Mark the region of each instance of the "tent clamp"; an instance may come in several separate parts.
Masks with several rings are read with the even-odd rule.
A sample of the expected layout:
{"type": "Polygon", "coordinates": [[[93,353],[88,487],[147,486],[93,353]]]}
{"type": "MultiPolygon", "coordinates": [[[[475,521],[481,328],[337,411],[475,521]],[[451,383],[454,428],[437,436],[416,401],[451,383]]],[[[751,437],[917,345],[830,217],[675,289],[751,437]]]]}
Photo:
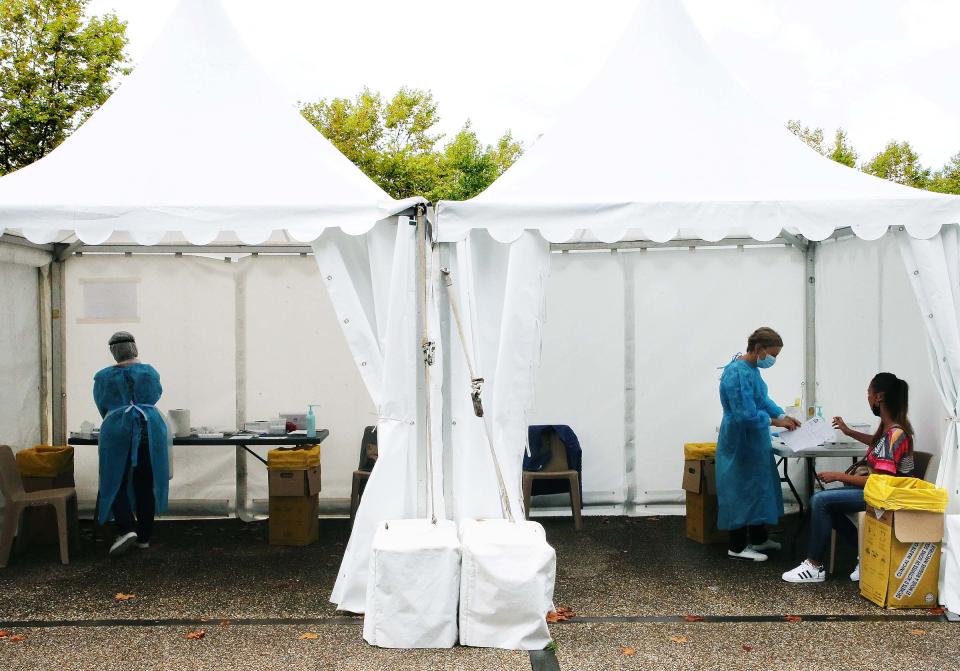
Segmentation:
{"type": "Polygon", "coordinates": [[[431,340],[424,340],[422,343],[422,350],[425,364],[428,366],[433,366],[435,362],[436,346],[436,342],[431,340]]]}
{"type": "Polygon", "coordinates": [[[484,417],[484,412],[481,398],[483,385],[485,381],[484,378],[475,378],[471,380],[471,395],[475,415],[480,418],[484,417]]]}

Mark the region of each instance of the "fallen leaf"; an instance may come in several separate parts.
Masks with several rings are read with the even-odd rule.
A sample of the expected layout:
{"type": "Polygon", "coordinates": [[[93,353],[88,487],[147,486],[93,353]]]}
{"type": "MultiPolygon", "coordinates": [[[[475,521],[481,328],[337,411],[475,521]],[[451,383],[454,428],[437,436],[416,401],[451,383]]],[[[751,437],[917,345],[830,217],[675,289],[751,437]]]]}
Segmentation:
{"type": "Polygon", "coordinates": [[[802,617],[801,616],[793,615],[785,615],[783,619],[787,622],[798,622],[802,621],[802,617]]]}
{"type": "Polygon", "coordinates": [[[649,522],[655,522],[659,521],[659,517],[655,516],[651,516],[647,518],[649,522]]]}
{"type": "Polygon", "coordinates": [[[683,644],[687,643],[689,639],[687,637],[681,636],[671,636],[670,639],[673,642],[679,644],[683,644]]]}
{"type": "Polygon", "coordinates": [[[703,622],[705,618],[703,616],[693,615],[687,615],[684,617],[684,621],[689,622],[703,622]]]}
{"type": "Polygon", "coordinates": [[[119,602],[131,600],[135,598],[135,594],[126,594],[119,592],[115,595],[114,599],[119,602]]]}
{"type": "Polygon", "coordinates": [[[633,656],[635,653],[635,649],[631,647],[623,647],[622,650],[622,654],[626,656],[633,656]]]}
{"type": "Polygon", "coordinates": [[[231,624],[231,620],[227,619],[224,619],[219,622],[220,627],[221,626],[227,626],[231,624]]]}
{"type": "Polygon", "coordinates": [[[742,646],[742,650],[745,652],[750,652],[754,649],[752,645],[745,644],[743,645],[742,646]]]}
{"type": "Polygon", "coordinates": [[[312,640],[319,639],[319,634],[310,632],[305,632],[300,635],[299,638],[301,640],[307,639],[312,640]]]}
{"type": "Polygon", "coordinates": [[[10,635],[9,632],[2,630],[0,630],[0,639],[5,638],[6,638],[10,635]]]}
{"type": "Polygon", "coordinates": [[[929,609],[929,611],[932,615],[944,615],[946,611],[947,610],[943,607],[936,607],[929,609]]]}
{"type": "Polygon", "coordinates": [[[206,634],[206,630],[197,630],[199,631],[189,632],[184,636],[189,640],[199,640],[204,638],[206,634]]]}
{"type": "Polygon", "coordinates": [[[914,629],[910,631],[910,635],[911,634],[915,636],[923,636],[927,634],[926,630],[920,629],[914,629]]]}
{"type": "Polygon", "coordinates": [[[547,623],[552,623],[563,622],[571,619],[577,615],[571,608],[562,606],[553,611],[549,612],[546,617],[547,623]]]}
{"type": "Polygon", "coordinates": [[[22,635],[12,635],[14,636],[10,636],[6,639],[12,642],[18,642],[26,640],[26,637],[22,635]]]}

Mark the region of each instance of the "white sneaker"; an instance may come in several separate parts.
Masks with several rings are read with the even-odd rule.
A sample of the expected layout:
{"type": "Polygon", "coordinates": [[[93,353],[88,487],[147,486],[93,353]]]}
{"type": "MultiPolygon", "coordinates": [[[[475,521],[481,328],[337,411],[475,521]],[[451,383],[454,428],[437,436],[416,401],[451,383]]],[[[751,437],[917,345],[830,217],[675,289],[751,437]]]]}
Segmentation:
{"type": "Polygon", "coordinates": [[[748,546],[742,552],[735,552],[731,550],[728,550],[728,557],[739,560],[760,562],[765,561],[768,559],[767,555],[756,551],[748,546]]]}
{"type": "Polygon", "coordinates": [[[757,552],[764,553],[771,551],[779,551],[782,547],[781,543],[768,538],[764,543],[753,545],[754,544],[747,546],[751,549],[757,552]]]}
{"type": "Polygon", "coordinates": [[[860,564],[859,561],[854,570],[850,575],[850,580],[856,582],[860,582],[860,564]]]}
{"type": "Polygon", "coordinates": [[[129,532],[117,537],[115,541],[110,548],[109,552],[109,556],[119,556],[123,554],[136,542],[137,536],[136,532],[129,532]]]}
{"type": "Polygon", "coordinates": [[[792,570],[782,574],[782,580],[792,583],[817,583],[824,582],[826,578],[826,572],[823,567],[817,567],[808,560],[804,560],[800,565],[792,570]]]}

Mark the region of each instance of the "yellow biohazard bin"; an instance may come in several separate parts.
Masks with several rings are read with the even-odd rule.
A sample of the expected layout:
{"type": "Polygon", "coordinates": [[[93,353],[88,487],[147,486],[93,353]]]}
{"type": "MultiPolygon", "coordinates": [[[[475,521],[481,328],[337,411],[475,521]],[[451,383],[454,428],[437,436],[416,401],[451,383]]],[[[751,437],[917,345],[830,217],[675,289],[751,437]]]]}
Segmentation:
{"type": "Polygon", "coordinates": [[[861,595],[881,607],[892,608],[932,607],[937,605],[939,568],[947,495],[945,490],[923,480],[883,475],[870,475],[864,490],[866,504],[861,555],[861,595]]]}
{"type": "Polygon", "coordinates": [[[716,443],[686,443],[684,447],[684,473],[682,481],[686,499],[686,532],[689,539],[705,544],[725,542],[728,534],[717,529],[718,506],[717,501],[715,467],[716,443]]]}

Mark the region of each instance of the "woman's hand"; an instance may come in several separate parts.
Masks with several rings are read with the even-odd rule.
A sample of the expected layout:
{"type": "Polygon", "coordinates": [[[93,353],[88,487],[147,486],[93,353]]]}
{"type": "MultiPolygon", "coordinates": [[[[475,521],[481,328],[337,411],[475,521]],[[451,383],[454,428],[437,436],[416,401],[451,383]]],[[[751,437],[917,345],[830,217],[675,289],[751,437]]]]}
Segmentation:
{"type": "Polygon", "coordinates": [[[850,429],[846,424],[842,417],[837,416],[833,418],[832,424],[834,428],[840,431],[845,435],[850,435],[850,429]]]}
{"type": "Polygon", "coordinates": [[[780,418],[771,420],[771,425],[783,428],[789,431],[795,430],[801,426],[800,422],[794,418],[789,417],[780,418]]]}
{"type": "Polygon", "coordinates": [[[821,481],[825,483],[838,482],[843,482],[846,474],[841,472],[821,472],[817,474],[821,481]]]}

